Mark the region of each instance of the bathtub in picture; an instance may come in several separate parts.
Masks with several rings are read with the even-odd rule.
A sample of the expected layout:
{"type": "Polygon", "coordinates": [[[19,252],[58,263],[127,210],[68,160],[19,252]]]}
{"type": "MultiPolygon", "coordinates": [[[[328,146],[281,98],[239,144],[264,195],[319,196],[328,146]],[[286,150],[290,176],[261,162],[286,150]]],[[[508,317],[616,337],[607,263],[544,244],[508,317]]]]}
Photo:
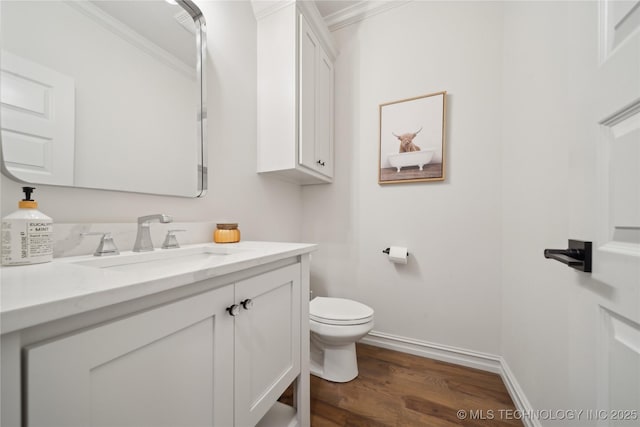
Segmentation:
{"type": "Polygon", "coordinates": [[[420,171],[422,171],[424,166],[425,165],[430,163],[435,153],[435,150],[422,150],[418,151],[399,153],[389,153],[387,156],[388,161],[399,173],[402,167],[418,166],[420,171]]]}

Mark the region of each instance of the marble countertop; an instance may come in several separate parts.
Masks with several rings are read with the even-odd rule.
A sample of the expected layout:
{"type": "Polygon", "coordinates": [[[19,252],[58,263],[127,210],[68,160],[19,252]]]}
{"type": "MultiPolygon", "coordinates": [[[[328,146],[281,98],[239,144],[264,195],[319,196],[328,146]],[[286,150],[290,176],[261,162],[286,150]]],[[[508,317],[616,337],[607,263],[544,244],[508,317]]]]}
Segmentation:
{"type": "Polygon", "coordinates": [[[185,246],[179,249],[164,250],[156,249],[153,253],[159,256],[172,255],[184,250],[187,255],[193,253],[199,256],[184,256],[177,262],[166,263],[158,262],[151,268],[100,268],[90,264],[131,259],[138,255],[127,251],[112,257],[94,257],[90,255],[55,259],[51,262],[37,265],[0,267],[0,333],[6,333],[111,305],[150,295],[207,279],[232,273],[314,251],[317,246],[313,244],[262,242],[248,242],[220,245],[210,243],[185,246]],[[203,250],[221,251],[208,255],[203,250]]]}

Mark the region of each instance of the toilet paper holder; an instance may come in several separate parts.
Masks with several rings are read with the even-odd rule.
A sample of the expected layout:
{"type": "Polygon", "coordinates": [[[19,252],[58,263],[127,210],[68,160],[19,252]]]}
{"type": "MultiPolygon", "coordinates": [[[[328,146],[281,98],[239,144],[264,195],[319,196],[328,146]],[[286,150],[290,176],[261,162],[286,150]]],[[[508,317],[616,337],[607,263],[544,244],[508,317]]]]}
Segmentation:
{"type": "MultiPolygon", "coordinates": [[[[390,252],[390,248],[387,248],[383,250],[382,253],[387,254],[387,256],[390,252]]],[[[409,256],[409,254],[407,251],[407,256],[409,256]]]]}

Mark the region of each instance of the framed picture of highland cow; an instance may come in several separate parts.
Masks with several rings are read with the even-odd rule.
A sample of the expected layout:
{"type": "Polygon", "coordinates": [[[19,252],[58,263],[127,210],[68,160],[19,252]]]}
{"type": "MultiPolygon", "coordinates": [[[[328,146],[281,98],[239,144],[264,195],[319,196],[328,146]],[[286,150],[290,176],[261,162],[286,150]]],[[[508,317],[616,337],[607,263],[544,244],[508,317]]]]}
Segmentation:
{"type": "Polygon", "coordinates": [[[380,133],[379,138],[379,184],[441,181],[445,180],[445,123],[446,91],[442,91],[407,99],[386,103],[379,106],[380,133]]]}

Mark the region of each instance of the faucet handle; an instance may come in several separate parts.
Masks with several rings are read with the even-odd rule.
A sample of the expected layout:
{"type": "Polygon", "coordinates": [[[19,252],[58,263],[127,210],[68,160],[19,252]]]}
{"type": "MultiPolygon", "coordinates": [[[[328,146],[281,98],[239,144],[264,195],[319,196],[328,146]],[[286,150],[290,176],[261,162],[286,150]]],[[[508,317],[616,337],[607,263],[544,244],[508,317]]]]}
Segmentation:
{"type": "Polygon", "coordinates": [[[184,229],[171,229],[167,231],[167,234],[164,241],[162,245],[162,249],[166,249],[179,248],[180,246],[174,233],[178,232],[182,232],[187,231],[184,229]]]}
{"type": "Polygon", "coordinates": [[[96,250],[93,255],[96,256],[114,255],[118,255],[119,251],[114,242],[111,232],[87,232],[85,233],[81,233],[81,236],[85,236],[98,235],[102,236],[99,244],[96,250]]]}

